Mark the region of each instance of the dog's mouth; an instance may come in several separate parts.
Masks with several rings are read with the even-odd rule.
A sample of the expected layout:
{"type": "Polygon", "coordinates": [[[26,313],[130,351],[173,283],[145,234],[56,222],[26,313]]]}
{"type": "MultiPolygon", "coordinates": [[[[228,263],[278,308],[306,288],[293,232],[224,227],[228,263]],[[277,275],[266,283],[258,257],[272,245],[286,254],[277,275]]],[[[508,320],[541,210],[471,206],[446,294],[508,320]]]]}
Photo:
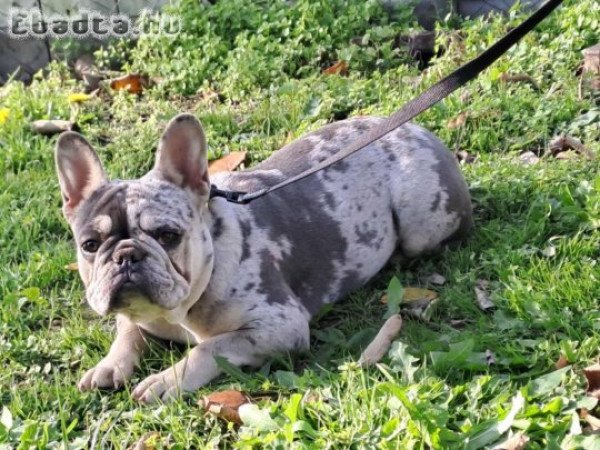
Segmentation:
{"type": "Polygon", "coordinates": [[[118,265],[110,264],[99,269],[97,273],[97,282],[89,285],[88,299],[93,309],[102,316],[113,314],[135,315],[138,320],[150,320],[156,316],[176,310],[189,295],[188,291],[178,278],[168,271],[162,271],[157,267],[148,267],[144,264],[127,265],[123,264],[118,265]]]}
{"type": "Polygon", "coordinates": [[[135,301],[144,301],[150,303],[154,302],[142,279],[134,272],[121,272],[116,274],[111,283],[109,298],[109,312],[119,312],[128,308],[135,301]]]}

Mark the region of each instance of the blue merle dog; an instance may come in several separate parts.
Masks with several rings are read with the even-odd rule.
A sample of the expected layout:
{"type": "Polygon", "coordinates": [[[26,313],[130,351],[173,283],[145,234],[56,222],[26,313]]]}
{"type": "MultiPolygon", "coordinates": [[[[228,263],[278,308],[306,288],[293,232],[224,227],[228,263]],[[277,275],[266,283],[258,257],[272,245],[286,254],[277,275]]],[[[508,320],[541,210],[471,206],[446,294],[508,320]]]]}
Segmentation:
{"type": "Polygon", "coordinates": [[[170,121],[159,143],[154,169],[136,181],[108,180],[96,153],[81,135],[69,131],[59,138],[56,150],[56,164],[63,200],[63,212],[75,236],[79,268],[89,304],[99,315],[117,314],[117,334],[107,356],[81,378],[80,390],[121,386],[131,376],[147,345],[145,334],[194,345],[185,358],[172,367],[146,378],[133,389],[133,397],[142,402],[173,399],[179,391],[195,390],[220,374],[214,356],[221,356],[238,366],[260,366],[270,355],[309,347],[309,320],[323,305],[337,301],[369,281],[394,254],[411,259],[434,251],[448,241],[464,236],[472,226],[470,194],[454,157],[436,137],[416,124],[406,124],[351,156],[311,176],[244,205],[231,204],[222,198],[209,198],[210,182],[222,189],[252,191],[271,186],[308,169],[351,143],[384,119],[361,117],[330,124],[289,144],[250,170],[215,174],[209,182],[205,133],[197,119],[184,113],[170,121]]]}

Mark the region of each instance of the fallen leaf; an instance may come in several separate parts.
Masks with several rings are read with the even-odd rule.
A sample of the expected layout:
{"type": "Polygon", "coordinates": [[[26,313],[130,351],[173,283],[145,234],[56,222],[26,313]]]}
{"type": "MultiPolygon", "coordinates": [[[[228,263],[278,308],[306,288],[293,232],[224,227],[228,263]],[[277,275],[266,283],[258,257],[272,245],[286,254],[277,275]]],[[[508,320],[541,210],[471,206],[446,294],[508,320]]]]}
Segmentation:
{"type": "Polygon", "coordinates": [[[568,365],[569,365],[568,359],[566,357],[563,353],[561,353],[555,365],[556,369],[560,369],[565,367],[568,365]]]}
{"type": "Polygon", "coordinates": [[[462,112],[455,117],[451,119],[447,122],[447,128],[452,129],[454,129],[462,127],[466,122],[468,116],[468,112],[464,111],[466,112],[462,112]]]}
{"type": "Polygon", "coordinates": [[[30,125],[32,132],[39,134],[46,135],[51,135],[63,132],[72,130],[75,128],[75,124],[73,122],[64,120],[38,120],[31,123],[30,125]]]}
{"type": "Polygon", "coordinates": [[[157,442],[160,437],[159,433],[156,431],[145,433],[133,446],[132,446],[127,450],[154,450],[157,446],[158,442],[157,442]]]}
{"type": "Polygon", "coordinates": [[[234,170],[240,166],[245,160],[247,155],[247,151],[234,151],[216,160],[210,161],[208,169],[210,175],[220,172],[229,172],[234,170]]]}
{"type": "Polygon", "coordinates": [[[580,418],[585,421],[589,424],[592,431],[596,431],[600,430],[600,419],[596,417],[589,413],[589,412],[586,408],[582,408],[579,414],[580,418]]]}
{"type": "Polygon", "coordinates": [[[109,84],[112,89],[117,91],[122,90],[126,90],[133,94],[141,94],[145,88],[149,87],[149,80],[147,76],[135,73],[131,74],[127,74],[121,77],[109,80],[109,84]]]}
{"type": "Polygon", "coordinates": [[[433,272],[427,279],[428,282],[435,285],[441,286],[445,284],[446,282],[446,278],[440,274],[433,272]]]}
{"type": "Polygon", "coordinates": [[[242,423],[239,413],[240,406],[250,403],[250,399],[247,395],[235,390],[224,390],[226,391],[215,392],[203,397],[199,402],[200,405],[209,412],[226,421],[238,424],[242,423]]]}
{"type": "Polygon", "coordinates": [[[362,353],[358,362],[363,367],[368,367],[380,361],[389,349],[393,341],[400,331],[402,324],[402,317],[398,314],[394,314],[388,318],[373,340],[362,353]]]}
{"type": "Polygon", "coordinates": [[[539,86],[531,76],[524,74],[511,74],[504,72],[498,78],[500,82],[506,84],[511,83],[522,82],[526,82],[530,84],[537,90],[539,90],[539,86]]]}
{"type": "Polygon", "coordinates": [[[492,450],[520,450],[524,449],[529,440],[528,436],[527,436],[522,432],[518,432],[508,437],[508,439],[501,443],[493,447],[492,450]]]}
{"type": "Polygon", "coordinates": [[[596,398],[600,398],[600,364],[597,363],[584,369],[583,371],[586,378],[587,382],[586,392],[591,396],[596,398]]]}
{"type": "Polygon", "coordinates": [[[65,269],[67,270],[74,271],[78,271],[78,266],[77,262],[73,262],[64,266],[65,269]]]}
{"type": "Polygon", "coordinates": [[[80,103],[88,100],[92,98],[94,96],[84,93],[72,93],[68,95],[68,101],[71,103],[80,103]]]}
{"type": "Polygon", "coordinates": [[[336,62],[336,63],[329,67],[323,70],[323,73],[331,75],[343,75],[348,73],[348,65],[345,61],[341,60],[340,60],[336,62]]]}
{"type": "Polygon", "coordinates": [[[438,300],[439,296],[437,292],[422,288],[408,287],[404,289],[402,300],[402,303],[406,312],[412,316],[425,321],[429,321],[432,311],[438,300]]]}
{"type": "Polygon", "coordinates": [[[437,292],[430,290],[422,288],[414,287],[406,287],[403,291],[402,301],[405,303],[421,300],[425,300],[430,301],[435,299],[439,296],[437,292]]]}
{"type": "MultiPolygon", "coordinates": [[[[399,291],[402,295],[401,296],[401,303],[408,303],[421,300],[425,300],[430,301],[436,299],[439,295],[437,292],[422,288],[412,287],[406,287],[399,291]]],[[[388,303],[389,287],[388,292],[381,297],[381,301],[384,305],[388,303]]]]}
{"type": "Polygon", "coordinates": [[[474,289],[477,303],[479,307],[482,311],[487,312],[495,308],[495,306],[492,301],[491,301],[487,292],[488,284],[487,280],[478,280],[474,289]]]}
{"type": "MultiPolygon", "coordinates": [[[[565,152],[569,150],[573,150],[578,153],[585,157],[586,159],[591,160],[595,159],[595,155],[590,150],[586,148],[580,140],[571,136],[565,135],[561,135],[552,139],[549,144],[549,150],[552,155],[558,158],[558,154],[565,152]]],[[[571,158],[563,156],[562,160],[563,159],[571,159],[571,158]]]]}
{"type": "Polygon", "coordinates": [[[5,123],[10,115],[10,110],[7,108],[0,108],[0,124],[1,124],[5,123]]]}
{"type": "Polygon", "coordinates": [[[538,163],[540,158],[533,152],[531,151],[527,151],[520,154],[519,158],[522,163],[526,165],[532,165],[538,163]]]}

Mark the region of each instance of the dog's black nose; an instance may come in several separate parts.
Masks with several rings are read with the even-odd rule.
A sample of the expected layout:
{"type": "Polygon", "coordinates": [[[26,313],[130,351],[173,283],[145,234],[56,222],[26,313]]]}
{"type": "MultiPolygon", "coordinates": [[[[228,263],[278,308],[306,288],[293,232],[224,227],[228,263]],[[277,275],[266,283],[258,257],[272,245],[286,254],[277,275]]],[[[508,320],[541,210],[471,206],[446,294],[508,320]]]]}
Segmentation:
{"type": "Polygon", "coordinates": [[[115,250],[112,256],[113,261],[120,266],[129,266],[140,261],[144,259],[146,255],[145,251],[139,248],[132,245],[123,246],[115,250]]]}

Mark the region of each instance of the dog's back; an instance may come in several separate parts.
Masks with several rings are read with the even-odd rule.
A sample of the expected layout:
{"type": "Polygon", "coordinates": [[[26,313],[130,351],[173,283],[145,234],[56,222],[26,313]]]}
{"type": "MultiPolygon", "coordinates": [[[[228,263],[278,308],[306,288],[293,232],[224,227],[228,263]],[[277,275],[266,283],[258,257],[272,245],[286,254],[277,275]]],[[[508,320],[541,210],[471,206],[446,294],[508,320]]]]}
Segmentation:
{"type": "MultiPolygon", "coordinates": [[[[334,301],[361,286],[380,270],[395,251],[411,258],[436,250],[443,243],[454,236],[465,234],[472,226],[470,198],[466,184],[452,155],[438,139],[429,132],[413,124],[407,124],[377,142],[317,173],[240,207],[240,213],[250,230],[265,231],[268,245],[262,239],[250,240],[248,253],[261,259],[261,279],[270,279],[275,264],[286,278],[286,283],[312,314],[324,304],[334,301]]],[[[344,148],[383,119],[377,118],[355,118],[326,126],[287,145],[252,170],[218,175],[211,180],[221,188],[248,192],[271,186],[306,170],[344,148]]],[[[271,296],[281,295],[270,289],[271,296]]]]}

